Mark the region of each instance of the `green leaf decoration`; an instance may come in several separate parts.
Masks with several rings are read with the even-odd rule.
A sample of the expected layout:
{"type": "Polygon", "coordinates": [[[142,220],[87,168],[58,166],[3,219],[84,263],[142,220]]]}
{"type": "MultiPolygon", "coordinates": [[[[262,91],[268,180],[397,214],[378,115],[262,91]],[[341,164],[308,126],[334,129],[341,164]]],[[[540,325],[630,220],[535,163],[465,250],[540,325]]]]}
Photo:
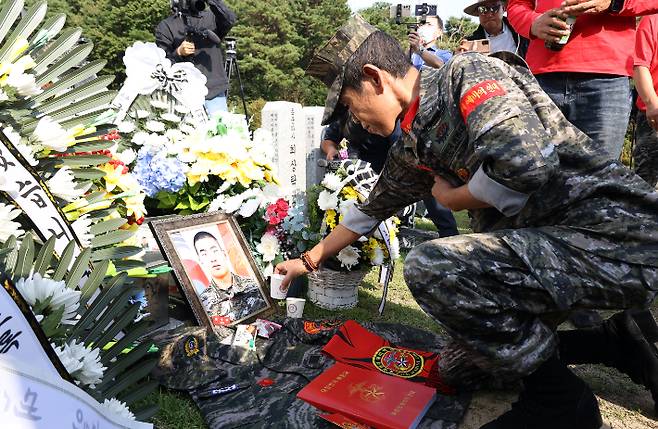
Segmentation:
{"type": "Polygon", "coordinates": [[[100,179],[105,176],[105,173],[101,170],[94,168],[75,168],[70,170],[75,178],[79,180],[96,180],[100,179]]]}
{"type": "Polygon", "coordinates": [[[33,5],[27,12],[14,29],[9,37],[0,50],[0,63],[5,62],[8,58],[14,43],[17,40],[21,37],[28,38],[31,33],[35,30],[45,17],[47,9],[47,5],[44,0],[33,5]]]}
{"type": "Polygon", "coordinates": [[[132,257],[138,254],[142,251],[142,248],[134,246],[121,246],[117,247],[109,248],[98,250],[94,250],[92,254],[92,261],[96,261],[108,259],[112,260],[132,257]]]}
{"type": "Polygon", "coordinates": [[[68,51],[75,47],[82,33],[81,28],[70,28],[63,31],[61,35],[46,49],[39,55],[34,58],[36,65],[33,70],[37,76],[41,75],[47,70],[50,65],[68,51]]]}
{"type": "Polygon", "coordinates": [[[96,322],[95,324],[83,339],[84,344],[89,344],[91,343],[96,344],[96,340],[102,335],[105,330],[115,318],[120,317],[123,313],[125,306],[128,305],[128,300],[135,292],[135,290],[129,287],[124,289],[118,297],[109,305],[107,307],[101,316],[96,322]]]}
{"type": "Polygon", "coordinates": [[[0,42],[3,42],[5,37],[8,33],[15,21],[19,16],[23,8],[24,4],[24,0],[17,0],[15,1],[6,1],[3,7],[0,11],[0,42]]]}
{"type": "Polygon", "coordinates": [[[77,155],[73,156],[62,157],[61,160],[62,164],[71,167],[96,166],[106,163],[111,159],[104,155],[77,155]]]}
{"type": "Polygon", "coordinates": [[[122,314],[118,318],[114,318],[114,323],[108,328],[106,328],[102,336],[98,340],[92,339],[92,342],[101,348],[108,344],[108,342],[114,339],[117,334],[124,330],[127,326],[133,322],[138,313],[140,308],[140,304],[133,304],[122,314]]]}
{"type": "Polygon", "coordinates": [[[90,231],[92,234],[97,235],[103,234],[107,232],[116,230],[127,223],[127,219],[111,219],[111,220],[100,222],[96,224],[91,226],[90,231]]]}
{"type": "Polygon", "coordinates": [[[56,241],[54,235],[46,241],[37,255],[34,265],[34,272],[44,276],[52,261],[54,257],[53,253],[56,241]]]}
{"type": "Polygon", "coordinates": [[[13,272],[18,258],[18,250],[16,247],[17,241],[15,236],[10,236],[8,240],[5,243],[5,248],[9,250],[9,252],[4,258],[4,262],[3,264],[5,268],[5,272],[8,274],[13,272]]]}
{"type": "Polygon", "coordinates": [[[150,359],[140,364],[118,377],[108,390],[104,391],[105,397],[116,397],[119,393],[128,389],[135,381],[145,377],[154,369],[158,362],[158,358],[154,359],[150,359]]]}
{"type": "Polygon", "coordinates": [[[116,97],[117,91],[107,91],[102,93],[96,94],[84,100],[81,100],[70,106],[49,114],[55,121],[60,121],[68,119],[83,112],[86,112],[90,110],[94,110],[96,111],[105,109],[110,102],[116,97]]]}
{"type": "Polygon", "coordinates": [[[101,91],[106,89],[108,85],[114,81],[115,77],[113,76],[101,76],[86,83],[62,96],[53,99],[44,103],[39,107],[39,111],[48,115],[81,99],[85,99],[101,91]]]}
{"type": "Polygon", "coordinates": [[[91,249],[84,249],[76,259],[70,269],[66,278],[66,287],[73,289],[77,289],[83,276],[85,272],[89,266],[90,257],[91,253],[91,249]]]}
{"type": "Polygon", "coordinates": [[[76,245],[72,240],[65,248],[54,273],[52,279],[56,281],[61,281],[67,273],[70,265],[72,261],[76,245]]]}
{"type": "Polygon", "coordinates": [[[29,275],[33,264],[34,252],[34,242],[31,233],[27,233],[21,243],[18,253],[16,265],[14,271],[14,280],[16,281],[21,278],[27,278],[29,275]]]}
{"type": "Polygon", "coordinates": [[[37,51],[40,49],[56,35],[62,30],[66,22],[66,15],[61,13],[51,17],[44,22],[38,32],[29,39],[30,46],[34,46],[34,50],[37,51]]]}
{"type": "Polygon", "coordinates": [[[93,270],[89,275],[83,286],[81,288],[81,307],[85,305],[88,301],[98,289],[106,275],[109,265],[110,261],[103,261],[96,264],[93,270]]]}
{"type": "Polygon", "coordinates": [[[125,403],[129,406],[140,400],[144,398],[158,387],[159,383],[154,380],[140,384],[142,385],[132,386],[129,393],[125,395],[120,395],[117,399],[125,403]]]}
{"type": "Polygon", "coordinates": [[[36,104],[55,96],[63,91],[88,79],[93,78],[101,71],[106,63],[104,60],[96,60],[79,69],[63,78],[54,84],[42,93],[32,98],[31,101],[36,104]]]}
{"type": "Polygon", "coordinates": [[[43,74],[38,76],[36,83],[42,86],[54,80],[72,67],[86,59],[93,49],[93,43],[85,43],[87,44],[80,45],[73,49],[51,67],[46,70],[43,74]]]}
{"type": "Polygon", "coordinates": [[[133,343],[148,332],[149,324],[145,319],[136,324],[126,335],[108,349],[101,354],[101,362],[109,368],[105,374],[107,380],[111,379],[130,366],[139,360],[142,356],[146,354],[150,348],[150,343],[144,342],[133,348],[133,343]],[[122,352],[127,348],[132,348],[127,354],[122,352]],[[115,362],[111,362],[114,358],[118,358],[115,362]]]}
{"type": "Polygon", "coordinates": [[[59,323],[64,313],[65,308],[62,304],[62,306],[55,310],[50,314],[40,323],[43,330],[47,337],[50,338],[61,335],[60,325],[59,323]]]}
{"type": "Polygon", "coordinates": [[[92,239],[91,244],[91,248],[99,248],[121,243],[128,239],[134,235],[133,231],[127,230],[115,230],[101,235],[97,235],[92,239]]]}

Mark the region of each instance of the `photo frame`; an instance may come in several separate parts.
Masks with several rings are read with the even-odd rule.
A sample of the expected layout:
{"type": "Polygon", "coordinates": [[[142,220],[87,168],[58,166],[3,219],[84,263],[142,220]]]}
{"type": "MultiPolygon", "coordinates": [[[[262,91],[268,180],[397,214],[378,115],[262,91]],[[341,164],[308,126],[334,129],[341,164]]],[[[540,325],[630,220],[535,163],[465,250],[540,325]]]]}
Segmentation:
{"type": "Polygon", "coordinates": [[[214,212],[185,216],[175,216],[164,219],[153,220],[149,225],[164,256],[172,267],[175,279],[189,304],[198,323],[206,327],[229,326],[246,323],[274,312],[275,308],[269,296],[269,290],[248,246],[247,241],[234,217],[220,212],[214,212]]]}

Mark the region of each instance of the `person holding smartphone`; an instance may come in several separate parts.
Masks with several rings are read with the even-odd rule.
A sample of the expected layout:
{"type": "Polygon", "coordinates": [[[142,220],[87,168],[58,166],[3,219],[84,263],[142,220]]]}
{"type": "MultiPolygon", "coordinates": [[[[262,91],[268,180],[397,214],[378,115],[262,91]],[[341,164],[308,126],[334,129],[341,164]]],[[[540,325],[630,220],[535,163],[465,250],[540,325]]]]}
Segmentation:
{"type": "MultiPolygon", "coordinates": [[[[512,52],[524,58],[529,44],[528,40],[521,36],[517,33],[504,15],[506,5],[499,0],[486,0],[473,3],[464,9],[464,13],[469,15],[478,17],[480,25],[471,35],[467,37],[458,50],[460,52],[474,50],[481,52],[485,52],[481,49],[476,49],[466,42],[487,41],[489,46],[488,52],[493,53],[503,51],[507,51],[512,52]]],[[[485,43],[480,43],[479,46],[486,45],[485,43]]]]}
{"type": "Polygon", "coordinates": [[[436,45],[436,41],[443,33],[443,23],[439,16],[428,16],[426,23],[422,25],[415,31],[409,32],[409,42],[411,53],[411,59],[413,66],[420,70],[423,66],[439,68],[449,61],[452,56],[451,51],[439,49],[436,45]]]}

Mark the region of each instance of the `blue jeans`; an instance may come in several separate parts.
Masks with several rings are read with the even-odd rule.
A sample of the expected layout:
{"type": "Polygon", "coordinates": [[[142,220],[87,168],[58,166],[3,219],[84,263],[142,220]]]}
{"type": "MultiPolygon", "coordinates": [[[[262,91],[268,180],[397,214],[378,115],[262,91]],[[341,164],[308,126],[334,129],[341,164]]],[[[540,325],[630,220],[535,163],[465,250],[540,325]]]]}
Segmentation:
{"type": "Polygon", "coordinates": [[[602,150],[606,152],[613,159],[618,159],[621,153],[632,106],[632,99],[629,78],[624,76],[584,73],[555,72],[536,75],[537,80],[542,88],[559,108],[568,120],[592,139],[600,144],[602,150]]]}
{"type": "Polygon", "coordinates": [[[441,238],[457,235],[459,234],[455,218],[451,211],[437,202],[434,198],[431,197],[424,200],[423,201],[428,212],[428,217],[434,224],[437,228],[441,238]]]}
{"type": "Polygon", "coordinates": [[[228,111],[227,104],[227,100],[225,95],[219,95],[212,99],[205,101],[205,106],[209,116],[211,116],[215,113],[219,111],[228,111]]]}

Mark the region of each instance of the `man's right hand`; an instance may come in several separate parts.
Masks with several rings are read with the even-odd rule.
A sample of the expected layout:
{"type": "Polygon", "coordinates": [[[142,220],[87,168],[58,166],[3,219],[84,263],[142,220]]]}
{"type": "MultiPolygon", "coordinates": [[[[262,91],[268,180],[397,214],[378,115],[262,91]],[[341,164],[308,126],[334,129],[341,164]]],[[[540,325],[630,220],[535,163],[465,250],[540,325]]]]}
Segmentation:
{"type": "Polygon", "coordinates": [[[420,47],[423,43],[423,41],[416,31],[413,31],[408,34],[408,41],[412,52],[416,53],[418,52],[420,47]]]}
{"type": "Polygon", "coordinates": [[[285,276],[280,286],[281,291],[287,291],[292,281],[296,278],[300,276],[308,273],[308,271],[301,260],[302,259],[292,259],[280,263],[275,267],[274,272],[285,276]]]}
{"type": "Polygon", "coordinates": [[[193,42],[187,41],[183,41],[180,46],[176,49],[176,54],[181,57],[184,57],[195,54],[195,46],[193,42]]]}
{"type": "Polygon", "coordinates": [[[569,27],[563,19],[559,19],[563,16],[566,20],[566,16],[561,15],[561,9],[556,8],[547,11],[541,15],[532,23],[531,30],[531,34],[540,39],[552,42],[556,42],[560,40],[560,38],[569,34],[569,27]]]}
{"type": "Polygon", "coordinates": [[[658,131],[658,106],[648,105],[647,104],[646,113],[647,120],[649,124],[654,130],[658,131]]]}

